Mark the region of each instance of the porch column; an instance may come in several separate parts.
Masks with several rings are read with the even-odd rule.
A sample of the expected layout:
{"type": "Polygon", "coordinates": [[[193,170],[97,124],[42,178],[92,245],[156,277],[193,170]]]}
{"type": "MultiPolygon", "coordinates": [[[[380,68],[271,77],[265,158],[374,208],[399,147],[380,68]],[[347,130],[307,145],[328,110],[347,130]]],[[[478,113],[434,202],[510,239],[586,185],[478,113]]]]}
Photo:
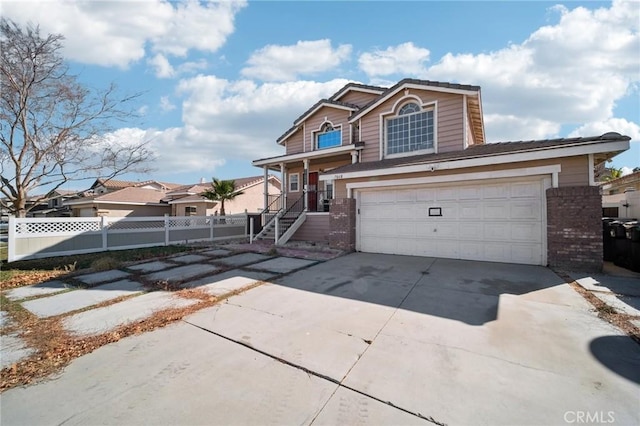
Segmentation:
{"type": "Polygon", "coordinates": [[[288,178],[285,167],[284,163],[280,163],[281,179],[281,192],[283,195],[282,203],[282,207],[286,209],[287,203],[288,188],[288,184],[287,182],[288,178]]]}
{"type": "Polygon", "coordinates": [[[308,193],[307,189],[308,183],[309,161],[309,159],[304,159],[303,162],[303,186],[302,186],[304,193],[304,209],[307,210],[308,208],[308,193]]]}
{"type": "Polygon", "coordinates": [[[268,182],[268,166],[263,166],[264,180],[264,209],[268,208],[269,203],[268,182]]]}
{"type": "Polygon", "coordinates": [[[359,154],[358,151],[352,151],[351,154],[352,164],[356,164],[358,161],[359,154]]]}

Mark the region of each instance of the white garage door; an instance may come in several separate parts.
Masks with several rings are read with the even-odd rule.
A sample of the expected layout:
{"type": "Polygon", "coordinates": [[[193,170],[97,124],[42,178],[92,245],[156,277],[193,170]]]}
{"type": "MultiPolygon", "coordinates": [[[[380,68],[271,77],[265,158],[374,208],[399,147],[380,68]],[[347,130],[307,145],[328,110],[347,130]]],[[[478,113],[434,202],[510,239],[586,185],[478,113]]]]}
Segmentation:
{"type": "Polygon", "coordinates": [[[538,177],[518,180],[488,180],[472,182],[364,190],[357,192],[358,206],[357,250],[366,252],[426,256],[461,259],[542,265],[546,263],[546,229],[544,196],[546,188],[550,186],[550,179],[538,177]]]}

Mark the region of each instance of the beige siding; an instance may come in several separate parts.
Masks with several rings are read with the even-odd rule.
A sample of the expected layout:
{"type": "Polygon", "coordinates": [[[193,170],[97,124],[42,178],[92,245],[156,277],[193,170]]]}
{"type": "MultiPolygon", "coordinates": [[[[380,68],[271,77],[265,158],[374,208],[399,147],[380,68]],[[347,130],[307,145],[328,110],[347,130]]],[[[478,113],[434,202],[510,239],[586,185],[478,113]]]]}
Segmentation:
{"type": "Polygon", "coordinates": [[[378,95],[356,91],[352,91],[344,95],[338,101],[357,105],[360,107],[364,106],[370,102],[374,99],[378,97],[378,95]]]}
{"type": "Polygon", "coordinates": [[[336,108],[326,107],[322,107],[305,121],[304,129],[305,135],[306,151],[311,151],[315,150],[315,141],[314,132],[318,131],[325,120],[325,118],[333,124],[334,128],[336,128],[341,125],[342,135],[342,145],[350,144],[350,127],[348,121],[351,111],[336,108]]]}
{"type": "MultiPolygon", "coordinates": [[[[264,183],[259,183],[261,184],[254,185],[244,191],[244,193],[233,200],[225,202],[225,210],[226,214],[237,214],[246,212],[258,212],[264,210],[264,183]]],[[[268,188],[269,194],[279,194],[280,190],[270,182],[269,183],[268,188]]],[[[214,210],[219,212],[219,205],[216,205],[214,210]]]]}
{"type": "Polygon", "coordinates": [[[589,185],[588,156],[579,156],[563,159],[562,164],[562,170],[559,176],[559,187],[568,186],[584,186],[589,185]]]}
{"type": "Polygon", "coordinates": [[[437,112],[437,152],[445,152],[458,151],[464,149],[464,143],[463,139],[464,135],[463,118],[463,97],[459,95],[446,94],[448,95],[438,97],[437,112]]]}
{"type": "Polygon", "coordinates": [[[363,182],[372,182],[403,179],[410,178],[431,177],[453,175],[467,173],[486,172],[499,170],[520,169],[530,167],[535,167],[548,165],[561,164],[561,170],[558,177],[558,184],[560,187],[573,186],[584,186],[589,185],[588,156],[580,156],[543,160],[497,165],[484,166],[450,170],[446,171],[425,172],[408,174],[400,174],[388,176],[378,176],[362,178],[340,180],[335,182],[336,198],[346,198],[347,194],[346,187],[346,183],[363,182]]]}
{"type": "Polygon", "coordinates": [[[303,152],[303,133],[301,129],[287,139],[285,143],[286,145],[286,155],[294,154],[303,152]]]}
{"type": "Polygon", "coordinates": [[[320,242],[328,240],[329,230],[329,213],[324,214],[307,214],[305,221],[292,237],[292,240],[303,241],[316,241],[320,242]]]}
{"type": "Polygon", "coordinates": [[[188,207],[196,207],[196,213],[191,213],[188,215],[197,216],[213,215],[216,208],[217,210],[217,205],[209,204],[211,203],[195,202],[190,203],[183,203],[175,204],[173,209],[172,214],[176,216],[187,216],[186,209],[188,207]]]}
{"type": "MultiPolygon", "coordinates": [[[[436,116],[437,124],[437,152],[445,152],[463,149],[463,95],[412,89],[407,94],[419,96],[423,103],[437,102],[436,116]]],[[[380,159],[380,147],[381,135],[380,114],[385,114],[391,111],[395,103],[405,97],[404,90],[389,99],[362,117],[361,124],[362,139],[365,143],[362,161],[375,161],[380,159]]]]}

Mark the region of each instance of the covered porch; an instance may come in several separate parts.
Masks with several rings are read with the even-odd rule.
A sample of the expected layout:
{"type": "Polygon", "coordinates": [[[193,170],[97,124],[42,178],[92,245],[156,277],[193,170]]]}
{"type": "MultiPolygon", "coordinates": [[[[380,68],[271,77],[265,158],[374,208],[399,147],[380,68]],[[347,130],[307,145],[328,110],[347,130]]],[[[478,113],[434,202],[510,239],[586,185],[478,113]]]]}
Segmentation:
{"type": "Polygon", "coordinates": [[[286,210],[298,205],[300,210],[310,213],[329,213],[330,200],[334,198],[334,184],[332,180],[319,180],[320,175],[342,166],[359,162],[360,151],[365,147],[363,141],[355,144],[310,152],[287,155],[253,161],[253,166],[262,167],[265,177],[274,172],[279,173],[282,184],[281,200],[277,199],[278,195],[270,194],[268,184],[264,185],[264,208],[268,209],[277,206],[286,210]]]}

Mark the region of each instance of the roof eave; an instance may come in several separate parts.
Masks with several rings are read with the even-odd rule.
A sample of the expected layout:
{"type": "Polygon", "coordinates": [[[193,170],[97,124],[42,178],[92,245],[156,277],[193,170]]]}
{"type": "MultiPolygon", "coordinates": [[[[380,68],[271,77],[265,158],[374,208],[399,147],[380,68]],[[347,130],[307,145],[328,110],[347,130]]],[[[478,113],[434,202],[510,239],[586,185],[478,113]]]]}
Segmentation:
{"type": "Polygon", "coordinates": [[[408,89],[412,89],[432,91],[457,94],[471,96],[479,96],[479,88],[476,90],[452,88],[424,85],[410,82],[406,82],[398,85],[395,89],[389,91],[374,102],[367,106],[359,110],[348,119],[349,123],[354,123],[358,119],[380,105],[391,97],[403,90],[408,89]]]}

